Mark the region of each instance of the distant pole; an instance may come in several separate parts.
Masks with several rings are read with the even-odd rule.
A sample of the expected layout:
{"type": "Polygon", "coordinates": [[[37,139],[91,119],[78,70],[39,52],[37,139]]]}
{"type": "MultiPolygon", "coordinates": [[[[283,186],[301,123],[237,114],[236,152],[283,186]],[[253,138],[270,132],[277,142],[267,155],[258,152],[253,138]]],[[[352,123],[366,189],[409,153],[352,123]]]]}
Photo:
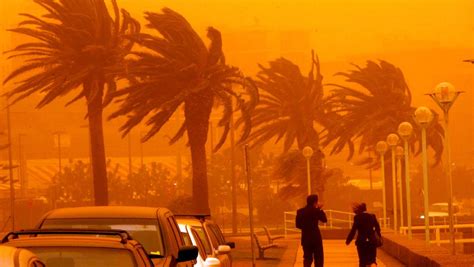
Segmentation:
{"type": "Polygon", "coordinates": [[[129,177],[133,176],[132,175],[132,170],[133,172],[132,165],[132,145],[131,132],[130,132],[127,134],[128,138],[128,157],[129,177]]]}
{"type": "Polygon", "coordinates": [[[423,164],[423,183],[424,205],[424,215],[425,237],[425,242],[428,246],[430,242],[429,215],[429,190],[428,185],[429,187],[428,176],[428,167],[426,133],[426,129],[433,118],[432,113],[430,109],[426,107],[418,107],[415,112],[415,117],[417,122],[421,127],[422,154],[423,164]]]}
{"type": "Polygon", "coordinates": [[[393,215],[394,220],[393,223],[395,234],[398,230],[398,217],[397,198],[397,186],[396,179],[397,181],[396,174],[396,155],[395,150],[397,143],[398,145],[399,138],[397,134],[392,134],[387,135],[387,142],[391,149],[392,159],[392,186],[393,208],[393,215]]]}
{"type": "Polygon", "coordinates": [[[311,167],[310,162],[311,158],[313,155],[313,150],[310,146],[306,146],[305,148],[304,146],[302,153],[303,155],[306,159],[307,178],[307,185],[308,195],[311,195],[312,191],[311,182],[311,167]]]}
{"type": "Polygon", "coordinates": [[[424,193],[424,214],[425,236],[425,240],[428,245],[430,240],[429,227],[429,199],[428,190],[429,192],[428,185],[428,164],[426,146],[426,129],[422,127],[422,147],[423,169],[423,183],[424,193]]]}
{"type": "Polygon", "coordinates": [[[19,163],[19,178],[21,189],[21,193],[23,197],[27,197],[27,191],[28,185],[27,176],[26,161],[24,158],[23,150],[22,137],[26,135],[22,134],[19,134],[18,137],[18,149],[19,157],[18,155],[19,163]]]}
{"type": "Polygon", "coordinates": [[[404,150],[401,146],[397,146],[396,148],[397,164],[397,184],[399,188],[399,195],[400,215],[400,227],[404,227],[404,212],[403,189],[402,176],[402,172],[403,168],[401,163],[404,156],[404,150]]]}
{"type": "Polygon", "coordinates": [[[412,125],[408,122],[402,122],[398,128],[398,132],[400,136],[404,139],[404,147],[405,169],[406,192],[407,214],[407,219],[408,235],[409,239],[412,239],[412,219],[411,212],[412,214],[411,205],[411,187],[410,175],[409,152],[409,146],[408,141],[411,135],[412,135],[413,129],[412,125]]]}
{"type": "Polygon", "coordinates": [[[182,161],[181,154],[177,154],[176,157],[177,174],[177,178],[178,182],[182,187],[183,192],[182,192],[184,196],[184,194],[186,190],[184,187],[183,177],[182,170],[182,161]]]}
{"type": "MultiPolygon", "coordinates": [[[[372,172],[372,168],[373,167],[369,168],[369,175],[370,191],[374,190],[373,189],[373,181],[372,172]]],[[[372,163],[372,159],[371,154],[369,149],[368,154],[370,162],[371,163],[372,163]]]]}
{"type": "Polygon", "coordinates": [[[142,140],[143,136],[143,132],[140,131],[140,141],[139,139],[140,145],[140,165],[142,169],[144,166],[144,161],[143,144],[142,140]]]}
{"type": "Polygon", "coordinates": [[[255,258],[254,237],[253,213],[253,207],[252,184],[251,173],[249,156],[248,151],[248,145],[244,145],[244,149],[245,167],[247,179],[248,195],[249,216],[250,226],[251,245],[252,257],[252,267],[256,266],[255,258]]]}
{"type": "Polygon", "coordinates": [[[234,121],[233,114],[232,112],[230,119],[230,163],[231,167],[230,172],[231,170],[232,200],[232,234],[236,234],[238,229],[237,220],[238,216],[237,209],[237,181],[235,171],[235,136],[234,121]]]}
{"type": "Polygon", "coordinates": [[[61,146],[61,133],[58,132],[57,134],[58,138],[58,145],[57,143],[58,147],[58,175],[60,175],[62,170],[62,163],[61,146]]]}
{"type": "Polygon", "coordinates": [[[12,231],[16,230],[15,229],[15,191],[14,184],[13,169],[12,150],[11,125],[10,108],[9,99],[8,96],[6,102],[7,119],[8,137],[7,135],[8,140],[9,168],[9,174],[10,180],[9,178],[10,186],[10,203],[11,211],[12,231]]]}
{"type": "Polygon", "coordinates": [[[383,216],[383,228],[385,229],[387,226],[386,195],[385,174],[385,160],[384,156],[388,148],[388,144],[384,141],[379,141],[376,145],[376,150],[379,154],[380,155],[381,169],[382,191],[382,196],[383,216]]]}
{"type": "MultiPolygon", "coordinates": [[[[449,195],[448,200],[449,225],[450,235],[451,250],[452,256],[456,254],[455,240],[454,223],[453,200],[453,181],[452,174],[451,151],[450,141],[449,118],[449,111],[452,106],[460,94],[464,92],[460,91],[457,91],[453,85],[447,82],[442,82],[436,86],[435,91],[429,95],[438,105],[443,111],[444,115],[444,127],[445,133],[444,144],[446,156],[446,170],[448,186],[448,191],[449,195]]],[[[474,61],[471,60],[471,63],[474,63],[474,61]]]]}

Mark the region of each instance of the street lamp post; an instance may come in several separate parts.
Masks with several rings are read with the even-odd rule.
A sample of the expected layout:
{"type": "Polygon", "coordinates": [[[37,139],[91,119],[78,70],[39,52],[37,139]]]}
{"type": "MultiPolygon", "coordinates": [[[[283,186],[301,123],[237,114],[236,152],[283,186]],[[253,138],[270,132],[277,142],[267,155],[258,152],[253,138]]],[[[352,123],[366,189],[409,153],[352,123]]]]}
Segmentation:
{"type": "Polygon", "coordinates": [[[428,184],[428,163],[427,156],[426,133],[426,129],[433,118],[432,111],[428,108],[423,106],[416,109],[415,114],[415,118],[417,122],[421,127],[422,150],[423,166],[423,177],[424,211],[425,238],[426,245],[429,245],[430,238],[429,234],[429,207],[428,184]]]}
{"type": "Polygon", "coordinates": [[[449,219],[450,239],[452,250],[452,254],[455,255],[455,244],[454,227],[453,200],[453,196],[451,156],[450,138],[449,129],[449,111],[459,95],[463,92],[457,91],[451,83],[444,82],[437,85],[433,93],[428,94],[438,105],[443,111],[444,115],[444,124],[445,136],[444,140],[445,142],[444,146],[446,149],[446,170],[448,181],[448,186],[449,198],[448,205],[449,219]]]}
{"type": "Polygon", "coordinates": [[[382,179],[382,196],[383,216],[383,227],[386,228],[387,226],[387,222],[386,224],[387,219],[386,208],[386,195],[385,174],[385,162],[384,155],[388,149],[388,144],[384,141],[380,141],[376,144],[376,148],[377,154],[378,152],[380,156],[382,179]]]}
{"type": "Polygon", "coordinates": [[[397,232],[398,228],[397,200],[396,169],[396,152],[395,150],[397,145],[399,141],[399,138],[397,134],[392,133],[387,136],[387,143],[391,149],[392,157],[392,187],[393,205],[394,223],[393,221],[394,231],[397,232]]]}
{"type": "Polygon", "coordinates": [[[312,190],[311,189],[311,179],[310,160],[313,154],[313,150],[311,147],[307,146],[303,148],[302,153],[305,158],[306,158],[307,168],[307,183],[308,195],[310,195],[312,190]]]}
{"type": "Polygon", "coordinates": [[[401,160],[403,159],[404,155],[404,151],[403,147],[399,146],[396,147],[397,167],[397,182],[399,195],[400,215],[400,227],[404,227],[404,208],[403,193],[402,172],[402,167],[401,160]]]}
{"type": "Polygon", "coordinates": [[[408,122],[402,122],[398,128],[398,133],[404,141],[405,174],[406,188],[407,215],[407,221],[408,233],[409,239],[412,239],[412,235],[411,206],[411,188],[409,160],[409,148],[408,141],[411,135],[412,135],[413,129],[412,125],[408,122]]]}
{"type": "Polygon", "coordinates": [[[12,135],[11,124],[10,103],[8,96],[6,102],[7,122],[7,126],[8,132],[7,136],[8,140],[8,158],[9,174],[10,194],[11,222],[11,226],[13,232],[15,229],[15,195],[14,181],[13,174],[12,147],[12,135]]]}

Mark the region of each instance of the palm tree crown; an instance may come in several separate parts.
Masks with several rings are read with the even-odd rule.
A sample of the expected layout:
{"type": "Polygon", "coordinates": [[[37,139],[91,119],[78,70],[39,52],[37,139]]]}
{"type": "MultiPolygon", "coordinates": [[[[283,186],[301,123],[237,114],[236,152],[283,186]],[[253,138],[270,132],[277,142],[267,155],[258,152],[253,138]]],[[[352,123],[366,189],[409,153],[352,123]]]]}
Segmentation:
{"type": "Polygon", "coordinates": [[[7,93],[7,97],[15,97],[13,101],[18,101],[40,91],[44,96],[37,107],[41,108],[57,98],[76,90],[80,89],[76,96],[69,103],[85,98],[87,103],[91,145],[93,149],[91,158],[93,167],[95,200],[97,205],[107,205],[108,201],[107,188],[107,181],[102,123],[102,115],[103,107],[111,101],[116,88],[115,80],[117,73],[123,70],[125,56],[129,54],[134,42],[125,35],[138,33],[141,27],[125,10],[119,11],[116,1],[112,0],[114,18],[111,17],[103,0],[33,0],[47,11],[41,18],[30,14],[21,14],[25,19],[15,28],[10,31],[30,37],[34,40],[24,43],[9,51],[9,58],[25,58],[24,63],[5,78],[5,83],[15,79],[19,79],[12,90],[7,93]]]}
{"type": "MultiPolygon", "coordinates": [[[[8,58],[27,57],[25,64],[15,70],[5,79],[5,83],[21,75],[30,74],[27,78],[22,79],[7,96],[17,96],[15,102],[39,91],[46,94],[37,106],[40,108],[54,100],[82,86],[79,94],[71,102],[76,101],[84,97],[89,101],[102,94],[96,91],[102,88],[95,83],[107,84],[108,92],[113,93],[116,88],[114,75],[133,45],[132,41],[124,35],[138,32],[140,28],[138,22],[131,18],[128,12],[122,9],[122,19],[121,19],[116,1],[112,0],[115,18],[111,18],[103,0],[60,0],[58,4],[55,0],[33,0],[49,12],[40,18],[29,14],[19,14],[27,19],[20,23],[18,28],[9,30],[35,39],[35,41],[22,44],[7,53],[11,54],[8,58]],[[83,86],[87,82],[92,86],[83,86]]],[[[109,102],[111,94],[107,94],[105,105],[109,102]]]]}
{"type": "MultiPolygon", "coordinates": [[[[237,105],[243,113],[243,119],[246,123],[243,136],[247,135],[250,130],[248,111],[256,103],[258,94],[251,81],[243,76],[239,69],[225,64],[225,59],[222,50],[222,41],[220,32],[209,26],[207,36],[211,41],[209,49],[183,16],[170,9],[164,8],[162,14],[147,12],[146,17],[148,22],[147,27],[157,31],[161,36],[141,34],[136,39],[139,44],[146,48],[147,52],[134,52],[136,58],[129,62],[128,77],[131,81],[130,86],[120,91],[118,95],[127,95],[121,102],[120,108],[110,118],[127,115],[128,119],[121,129],[125,134],[147,117],[146,123],[151,127],[143,141],[147,140],[156,134],[182,104],[193,105],[205,107],[202,112],[210,111],[215,102],[222,104],[225,112],[218,125],[225,127],[224,133],[216,147],[217,150],[224,142],[229,129],[230,116],[233,112],[232,105],[232,98],[237,99],[237,105]],[[236,85],[243,85],[243,89],[247,91],[250,101],[246,101],[244,96],[240,94],[232,87],[236,85]]],[[[187,115],[185,121],[176,135],[172,138],[171,143],[175,142],[187,132],[187,115]]]]}
{"type": "Polygon", "coordinates": [[[319,134],[315,127],[314,122],[324,125],[326,122],[325,114],[327,109],[326,100],[323,96],[322,76],[320,72],[319,60],[315,59],[313,54],[312,68],[307,76],[304,76],[297,65],[286,59],[280,58],[269,63],[269,68],[260,65],[260,71],[257,76],[256,84],[260,90],[260,100],[252,115],[252,122],[253,130],[249,137],[255,146],[267,142],[273,138],[278,142],[284,138],[284,152],[288,151],[296,140],[299,150],[308,145],[317,150],[319,143],[319,134]]]}
{"type": "MultiPolygon", "coordinates": [[[[354,64],[356,69],[348,72],[342,72],[335,74],[346,78],[347,82],[357,85],[358,89],[346,86],[334,84],[333,96],[332,100],[334,110],[341,116],[340,120],[334,122],[329,128],[329,133],[322,144],[327,145],[333,143],[332,153],[340,153],[345,146],[350,147],[349,159],[353,156],[355,149],[354,143],[357,139],[359,143],[358,152],[361,153],[372,148],[378,141],[385,140],[388,134],[397,132],[398,125],[405,120],[411,122],[415,129],[414,133],[415,137],[411,138],[412,147],[419,138],[420,129],[414,120],[413,115],[416,108],[412,106],[412,98],[410,90],[400,69],[385,61],[375,62],[369,60],[364,68],[354,64]]],[[[442,127],[435,117],[428,131],[428,144],[435,150],[437,160],[439,160],[443,151],[442,139],[444,132],[442,127]]]]}
{"type": "Polygon", "coordinates": [[[145,50],[134,52],[135,58],[128,63],[129,71],[127,76],[131,85],[117,93],[122,97],[119,108],[111,117],[127,116],[127,120],[121,129],[125,134],[142,121],[145,120],[150,129],[143,141],[147,140],[156,134],[170,118],[180,106],[184,105],[184,123],[170,142],[176,142],[187,132],[191,150],[193,173],[193,196],[197,208],[204,212],[208,212],[207,178],[205,145],[207,138],[209,119],[213,106],[220,104],[225,109],[219,123],[224,129],[222,136],[215,148],[216,150],[223,145],[230,127],[230,121],[233,110],[232,99],[236,99],[237,107],[242,112],[243,132],[244,139],[250,131],[250,118],[248,114],[257,101],[258,93],[252,82],[241,74],[238,68],[226,65],[222,49],[222,40],[220,32],[212,27],[208,28],[207,35],[211,42],[208,48],[184,17],[170,9],[164,8],[161,13],[146,13],[147,27],[155,31],[160,35],[140,34],[135,39],[145,50]],[[236,89],[235,85],[241,86],[236,89]]]}

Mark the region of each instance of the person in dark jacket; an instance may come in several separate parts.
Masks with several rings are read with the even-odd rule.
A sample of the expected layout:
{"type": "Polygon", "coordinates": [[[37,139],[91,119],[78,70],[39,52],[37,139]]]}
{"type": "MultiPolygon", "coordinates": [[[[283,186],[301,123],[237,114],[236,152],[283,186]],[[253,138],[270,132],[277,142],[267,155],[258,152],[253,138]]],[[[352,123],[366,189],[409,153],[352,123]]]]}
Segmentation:
{"type": "Polygon", "coordinates": [[[297,211],[296,222],[296,227],[302,231],[301,236],[301,244],[303,248],[304,256],[304,267],[311,267],[314,258],[315,267],[324,267],[324,257],[322,239],[318,224],[319,221],[326,223],[327,219],[321,205],[318,204],[318,197],[315,193],[307,197],[307,205],[297,211]]]}
{"type": "Polygon", "coordinates": [[[375,244],[369,240],[371,236],[375,233],[381,237],[381,233],[379,224],[374,214],[367,213],[366,203],[361,203],[359,204],[354,204],[353,209],[355,214],[352,228],[347,237],[346,241],[346,245],[350,244],[354,237],[356,232],[358,233],[355,244],[356,244],[359,258],[359,267],[363,267],[370,266],[374,264],[376,265],[376,252],[377,248],[375,244]]]}

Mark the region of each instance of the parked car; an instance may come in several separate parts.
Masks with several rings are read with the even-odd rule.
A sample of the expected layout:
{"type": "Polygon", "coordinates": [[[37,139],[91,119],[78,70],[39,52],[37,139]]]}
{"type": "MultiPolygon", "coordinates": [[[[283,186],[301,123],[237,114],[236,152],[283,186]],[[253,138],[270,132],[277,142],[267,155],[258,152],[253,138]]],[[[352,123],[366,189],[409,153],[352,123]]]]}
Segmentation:
{"type": "Polygon", "coordinates": [[[136,240],[142,244],[152,259],[155,266],[165,267],[186,266],[190,267],[194,265],[198,252],[198,247],[186,247],[173,214],[166,208],[137,207],[119,206],[107,206],[105,207],[86,207],[57,209],[49,212],[43,217],[38,225],[39,229],[59,228],[80,229],[119,229],[126,230],[136,240]]]}
{"type": "Polygon", "coordinates": [[[14,247],[1,245],[0,248],[0,266],[5,267],[45,267],[45,264],[34,254],[28,250],[14,247]]]}
{"type": "MultiPolygon", "coordinates": [[[[178,223],[180,230],[184,240],[187,245],[194,245],[198,247],[199,251],[196,264],[195,263],[194,267],[221,267],[221,263],[217,258],[212,255],[207,255],[203,242],[196,229],[192,225],[188,224],[178,223]]],[[[230,252],[230,247],[226,249],[230,252]]],[[[222,254],[225,251],[221,251],[222,254]]]]}
{"type": "Polygon", "coordinates": [[[131,238],[129,234],[125,231],[113,230],[82,230],[46,229],[40,230],[37,229],[12,232],[6,235],[2,240],[2,245],[28,250],[35,254],[47,267],[101,267],[105,266],[124,267],[153,267],[154,265],[141,244],[131,238]]]}
{"type": "Polygon", "coordinates": [[[216,257],[220,262],[222,267],[231,267],[232,265],[231,249],[235,247],[235,243],[231,242],[226,242],[225,238],[222,233],[218,225],[211,220],[209,216],[195,215],[177,215],[176,217],[179,224],[189,225],[193,227],[202,240],[207,256],[216,257]]]}
{"type": "MultiPolygon", "coordinates": [[[[448,217],[449,215],[449,208],[448,203],[444,202],[445,203],[434,203],[430,205],[429,209],[429,213],[428,213],[430,218],[435,217],[448,217]]],[[[456,215],[459,211],[459,205],[455,203],[453,203],[453,214],[456,215]]],[[[420,219],[424,219],[424,214],[419,215],[420,219]]]]}

